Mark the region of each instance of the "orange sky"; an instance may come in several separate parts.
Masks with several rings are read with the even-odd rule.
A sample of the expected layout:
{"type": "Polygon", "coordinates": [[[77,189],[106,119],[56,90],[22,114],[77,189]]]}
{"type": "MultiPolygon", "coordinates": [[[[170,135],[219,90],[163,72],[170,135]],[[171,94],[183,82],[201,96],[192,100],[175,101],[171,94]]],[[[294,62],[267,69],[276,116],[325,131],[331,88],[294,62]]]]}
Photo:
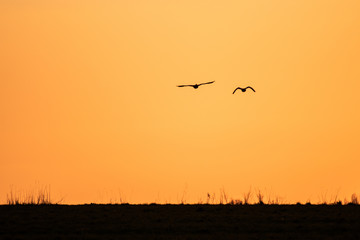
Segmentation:
{"type": "Polygon", "coordinates": [[[0,202],[4,203],[11,186],[23,192],[37,184],[50,185],[54,200],[64,197],[63,203],[107,202],[120,197],[132,203],[163,202],[178,203],[183,197],[188,202],[204,201],[208,192],[218,194],[222,187],[232,198],[240,198],[251,187],[292,202],[310,200],[316,203],[323,196],[337,195],[349,198],[352,193],[360,193],[359,177],[360,161],[360,1],[315,0],[291,1],[284,0],[266,1],[124,1],[48,1],[0,1],[0,202]],[[198,89],[179,88],[175,85],[214,81],[215,84],[203,86],[198,89]],[[250,92],[231,94],[236,87],[252,85],[257,93],[250,92]]]}

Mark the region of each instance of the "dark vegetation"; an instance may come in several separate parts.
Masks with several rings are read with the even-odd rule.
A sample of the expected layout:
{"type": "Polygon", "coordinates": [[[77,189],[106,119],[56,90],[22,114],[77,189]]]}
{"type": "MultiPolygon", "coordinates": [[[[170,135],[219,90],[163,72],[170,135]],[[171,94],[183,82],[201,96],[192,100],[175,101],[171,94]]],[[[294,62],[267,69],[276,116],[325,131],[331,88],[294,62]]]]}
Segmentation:
{"type": "Polygon", "coordinates": [[[184,204],[172,205],[160,205],[156,204],[142,205],[116,204],[108,205],[89,204],[91,205],[0,205],[0,239],[360,239],[360,206],[355,204],[341,205],[313,205],[309,204],[283,205],[269,205],[265,204],[239,205],[224,204],[220,205],[202,204],[188,205],[184,204]]]}
{"type": "Polygon", "coordinates": [[[51,200],[50,187],[41,187],[24,194],[11,190],[7,197],[7,205],[0,205],[0,239],[360,239],[360,208],[357,195],[353,194],[348,202],[345,198],[343,202],[335,195],[329,198],[323,195],[318,204],[306,203],[287,204],[279,197],[271,198],[266,196],[259,190],[252,192],[251,189],[243,195],[242,199],[231,199],[222,188],[219,195],[208,193],[204,200],[199,200],[199,204],[186,204],[185,197],[181,199],[179,204],[153,204],[134,205],[123,202],[121,197],[118,204],[65,205],[51,200]]]}

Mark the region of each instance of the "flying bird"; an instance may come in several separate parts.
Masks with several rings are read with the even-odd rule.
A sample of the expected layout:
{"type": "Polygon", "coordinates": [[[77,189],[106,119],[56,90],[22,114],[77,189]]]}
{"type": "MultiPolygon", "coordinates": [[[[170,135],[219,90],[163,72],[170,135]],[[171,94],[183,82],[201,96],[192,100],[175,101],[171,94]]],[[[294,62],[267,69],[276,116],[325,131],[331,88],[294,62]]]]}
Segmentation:
{"type": "Polygon", "coordinates": [[[216,81],[211,81],[213,82],[199,83],[201,84],[186,85],[179,85],[176,87],[194,87],[192,88],[197,89],[199,86],[207,84],[211,84],[215,82],[216,81]]]}
{"type": "Polygon", "coordinates": [[[244,91],[245,93],[246,89],[250,88],[251,90],[255,92],[255,90],[251,87],[249,86],[245,88],[238,87],[233,91],[233,95],[239,88],[243,93],[244,91]]]}

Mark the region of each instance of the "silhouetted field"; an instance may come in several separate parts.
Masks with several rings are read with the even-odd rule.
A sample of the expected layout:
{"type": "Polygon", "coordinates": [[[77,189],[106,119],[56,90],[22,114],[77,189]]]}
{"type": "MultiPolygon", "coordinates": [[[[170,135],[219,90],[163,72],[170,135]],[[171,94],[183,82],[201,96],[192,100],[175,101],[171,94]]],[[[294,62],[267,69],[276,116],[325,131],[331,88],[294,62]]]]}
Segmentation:
{"type": "Polygon", "coordinates": [[[112,205],[0,205],[0,239],[360,239],[360,205],[354,205],[207,205],[112,205]]]}

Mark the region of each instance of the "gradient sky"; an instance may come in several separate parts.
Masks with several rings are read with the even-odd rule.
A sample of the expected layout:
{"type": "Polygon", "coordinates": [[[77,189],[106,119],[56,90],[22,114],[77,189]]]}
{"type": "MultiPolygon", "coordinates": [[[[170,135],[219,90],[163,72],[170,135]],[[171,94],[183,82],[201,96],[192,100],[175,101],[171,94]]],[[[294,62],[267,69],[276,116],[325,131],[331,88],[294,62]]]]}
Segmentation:
{"type": "Polygon", "coordinates": [[[121,198],[132,203],[165,202],[178,203],[183,198],[188,202],[204,201],[208,192],[218,194],[223,188],[231,198],[240,198],[249,188],[260,189],[268,195],[280,197],[289,202],[310,200],[314,202],[336,195],[349,198],[352,193],[360,193],[359,177],[360,161],[360,0],[250,1],[158,1],[121,0],[53,1],[2,0],[0,7],[0,202],[4,202],[11,187],[24,192],[38,184],[50,185],[54,200],[64,198],[63,203],[107,202],[121,198]],[[177,88],[175,85],[214,81],[215,84],[203,86],[196,90],[191,88],[177,88]],[[236,87],[252,85],[257,92],[231,93],[236,87]]]}

